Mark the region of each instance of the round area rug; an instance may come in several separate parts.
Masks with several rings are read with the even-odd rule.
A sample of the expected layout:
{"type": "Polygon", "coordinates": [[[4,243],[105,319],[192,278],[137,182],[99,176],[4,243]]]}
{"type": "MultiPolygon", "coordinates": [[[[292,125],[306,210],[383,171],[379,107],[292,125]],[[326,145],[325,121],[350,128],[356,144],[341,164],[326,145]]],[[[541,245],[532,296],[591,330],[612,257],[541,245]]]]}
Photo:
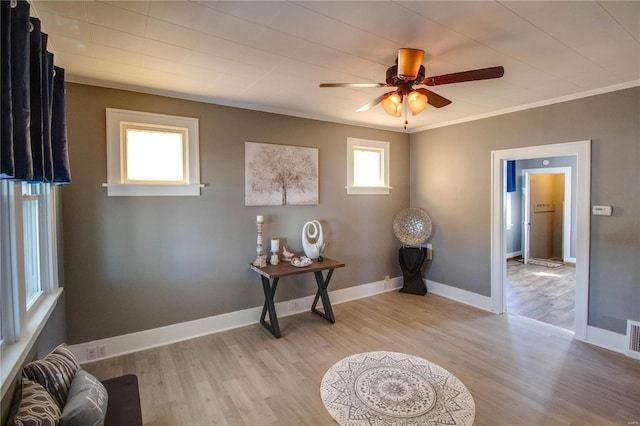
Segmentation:
{"type": "Polygon", "coordinates": [[[341,360],[332,366],[323,377],[321,384],[321,398],[330,415],[341,425],[447,425],[451,426],[472,425],[475,417],[475,405],[472,396],[460,380],[438,365],[417,357],[401,353],[378,351],[353,355],[341,360]]]}

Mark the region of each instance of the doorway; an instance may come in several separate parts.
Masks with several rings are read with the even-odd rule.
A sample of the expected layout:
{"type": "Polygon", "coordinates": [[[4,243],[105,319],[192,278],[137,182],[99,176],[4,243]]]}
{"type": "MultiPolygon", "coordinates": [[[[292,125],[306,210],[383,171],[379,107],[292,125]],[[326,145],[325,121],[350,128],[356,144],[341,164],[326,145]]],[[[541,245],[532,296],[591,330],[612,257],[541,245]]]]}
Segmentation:
{"type": "Polygon", "coordinates": [[[589,140],[583,141],[492,151],[491,214],[491,288],[492,310],[500,314],[506,311],[506,240],[505,223],[506,213],[504,205],[506,182],[504,174],[505,162],[511,160],[534,159],[542,159],[546,157],[567,156],[575,156],[576,162],[575,192],[576,196],[576,230],[575,257],[576,261],[575,276],[576,283],[575,292],[575,338],[585,341],[587,332],[588,286],[589,256],[590,182],[590,155],[591,145],[589,140]]]}
{"type": "Polygon", "coordinates": [[[575,259],[571,257],[571,245],[575,246],[575,236],[572,232],[572,206],[576,200],[572,197],[572,171],[576,166],[574,156],[549,158],[542,161],[535,159],[517,160],[515,169],[519,171],[515,191],[504,200],[517,217],[510,220],[518,224],[521,237],[517,242],[512,241],[517,237],[507,228],[507,239],[510,252],[507,256],[505,289],[506,297],[506,311],[511,314],[520,315],[574,332],[575,296],[575,259]],[[520,204],[522,209],[513,209],[514,204],[520,204]],[[549,164],[567,166],[549,167],[549,164]]]}

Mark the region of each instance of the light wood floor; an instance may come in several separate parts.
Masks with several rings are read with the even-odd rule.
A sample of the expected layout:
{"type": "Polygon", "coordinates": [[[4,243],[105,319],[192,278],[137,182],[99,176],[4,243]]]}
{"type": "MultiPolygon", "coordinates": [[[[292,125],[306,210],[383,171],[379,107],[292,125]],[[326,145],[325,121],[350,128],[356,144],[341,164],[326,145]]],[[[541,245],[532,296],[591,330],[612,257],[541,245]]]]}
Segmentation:
{"type": "Polygon", "coordinates": [[[512,259],[507,264],[507,281],[505,287],[508,313],[516,314],[574,331],[575,307],[575,291],[576,283],[574,266],[562,266],[554,268],[530,264],[524,264],[512,259]]]}
{"type": "Polygon", "coordinates": [[[408,353],[438,364],[459,378],[473,394],[476,407],[476,425],[637,425],[640,420],[640,362],[616,353],[574,340],[570,333],[519,316],[493,314],[431,294],[420,296],[391,292],[334,306],[337,322],[332,325],[315,315],[305,313],[280,319],[283,338],[277,340],[258,324],[89,364],[84,368],[101,379],[132,372],[139,376],[144,423],[148,425],[330,425],[334,423],[322,404],[319,392],[320,382],[327,369],[337,361],[355,353],[380,350],[408,353]]]}

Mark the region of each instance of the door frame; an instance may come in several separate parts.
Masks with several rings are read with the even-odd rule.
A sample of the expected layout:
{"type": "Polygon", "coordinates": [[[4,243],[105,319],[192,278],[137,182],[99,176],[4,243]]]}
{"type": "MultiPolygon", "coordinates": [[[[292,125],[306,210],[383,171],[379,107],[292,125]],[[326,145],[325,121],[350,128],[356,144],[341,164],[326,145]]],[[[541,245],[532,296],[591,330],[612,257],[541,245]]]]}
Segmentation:
{"type": "Polygon", "coordinates": [[[505,312],[506,298],[504,287],[506,280],[506,244],[504,195],[506,191],[506,178],[503,171],[506,161],[513,160],[574,155],[576,159],[576,207],[577,211],[576,260],[575,339],[586,340],[587,335],[589,287],[590,210],[591,164],[591,140],[491,151],[491,253],[491,289],[492,311],[501,314],[505,312]]]}
{"type": "Polygon", "coordinates": [[[532,175],[545,174],[564,174],[564,194],[562,220],[563,226],[562,259],[565,262],[576,263],[575,258],[572,258],[570,250],[571,246],[571,217],[572,213],[571,204],[572,191],[571,182],[571,167],[563,166],[558,167],[540,168],[530,168],[522,170],[522,178],[523,186],[522,197],[523,201],[522,228],[522,253],[525,265],[527,263],[529,248],[528,244],[529,236],[528,222],[530,222],[529,212],[530,198],[530,191],[528,190],[530,185],[529,177],[532,175]]]}

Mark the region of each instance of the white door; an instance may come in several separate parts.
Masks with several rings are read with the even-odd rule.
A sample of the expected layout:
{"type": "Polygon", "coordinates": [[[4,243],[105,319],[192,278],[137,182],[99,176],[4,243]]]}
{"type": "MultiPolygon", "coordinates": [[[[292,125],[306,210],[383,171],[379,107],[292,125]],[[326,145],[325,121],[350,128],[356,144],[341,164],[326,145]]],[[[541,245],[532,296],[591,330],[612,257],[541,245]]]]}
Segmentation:
{"type": "Polygon", "coordinates": [[[522,203],[523,201],[522,212],[523,212],[522,216],[523,220],[522,227],[522,255],[524,264],[528,264],[529,253],[530,225],[531,227],[530,216],[530,197],[529,193],[530,183],[530,173],[525,171],[523,174],[522,203]]]}

